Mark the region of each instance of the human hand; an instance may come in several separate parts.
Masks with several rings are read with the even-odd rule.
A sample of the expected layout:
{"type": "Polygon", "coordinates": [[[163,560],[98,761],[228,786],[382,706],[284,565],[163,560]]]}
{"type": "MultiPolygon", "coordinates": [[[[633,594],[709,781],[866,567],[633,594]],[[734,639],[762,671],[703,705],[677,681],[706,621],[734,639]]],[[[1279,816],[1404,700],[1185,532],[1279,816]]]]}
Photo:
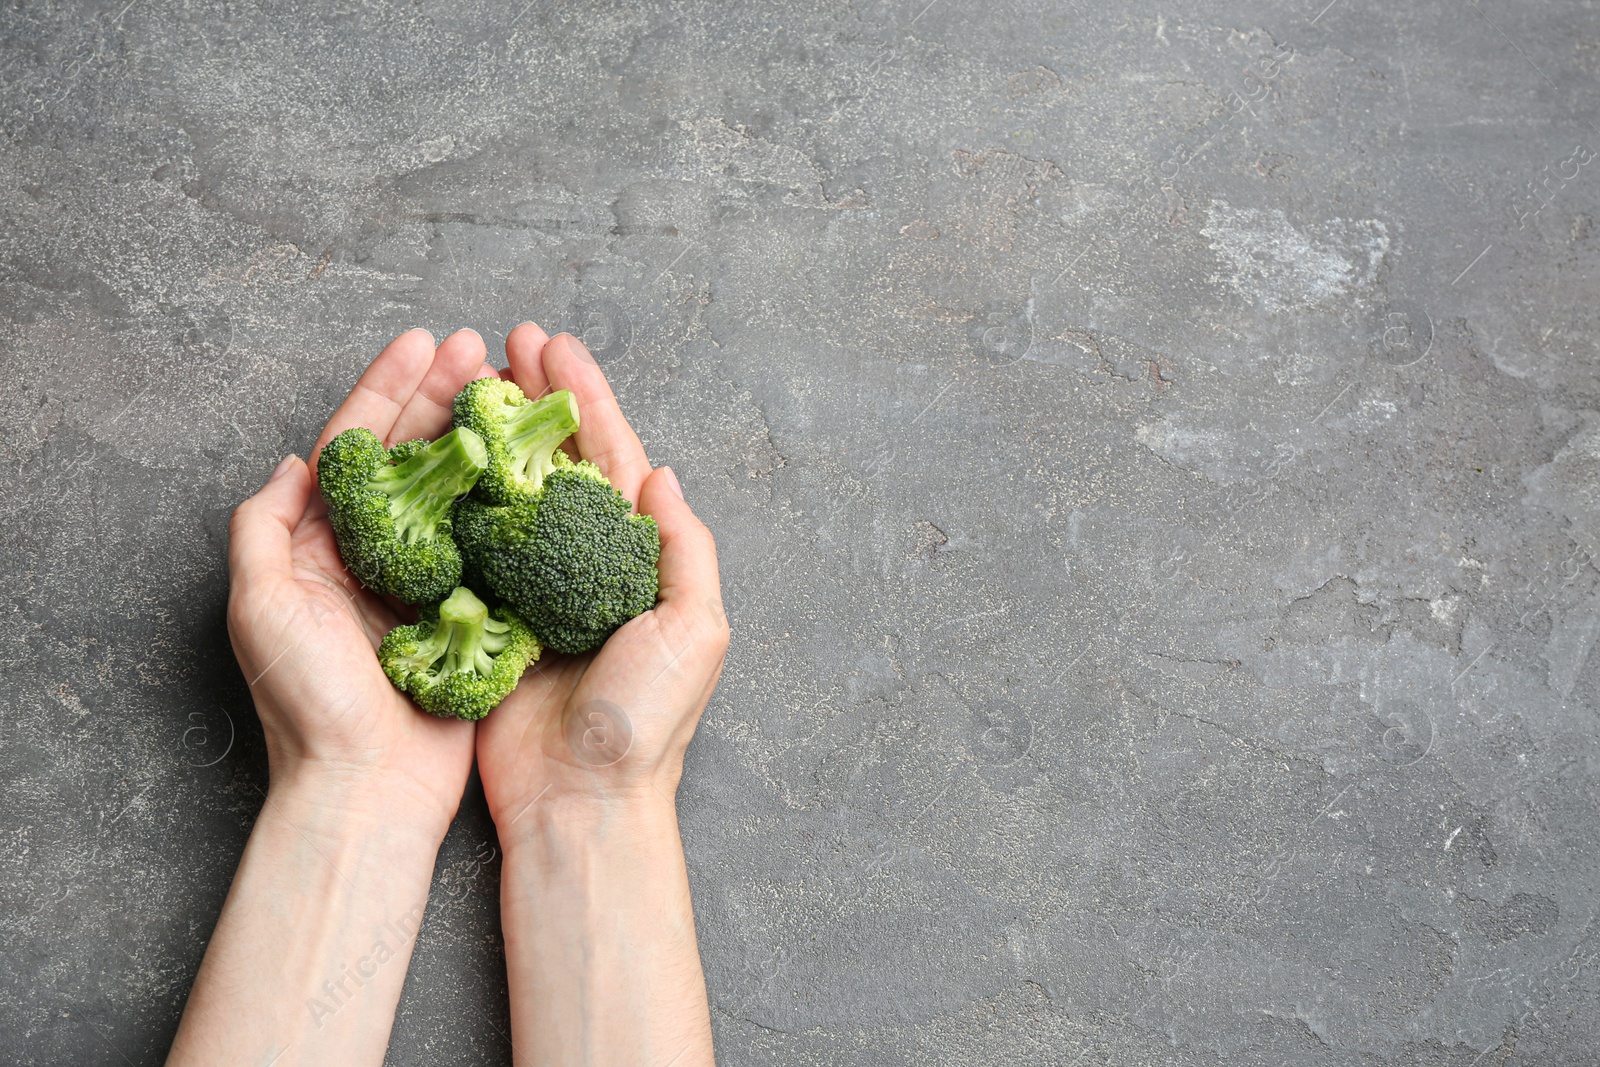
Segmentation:
{"type": "Polygon", "coordinates": [[[536,821],[522,818],[533,806],[635,801],[671,805],[681,773],[683,753],[719,677],[730,636],[722,606],[715,547],[711,534],[686,505],[670,468],[653,470],[597,364],[579,341],[565,334],[551,339],[533,323],[524,323],[507,338],[508,376],[531,398],[563,387],[576,395],[581,419],[575,438],[577,452],[598,466],[620,493],[657,521],[661,534],[660,595],[657,606],[625,624],[596,652],[570,657],[546,651],[515,691],[478,726],[478,765],[488,802],[502,839],[536,821]]]}
{"type": "MultiPolygon", "coordinates": [[[[343,566],[311,466],[293,456],[286,458],[265,486],[236,509],[230,526],[228,627],[235,654],[250,686],[266,739],[274,794],[387,819],[401,815],[442,838],[458,806],[473,759],[473,723],[436,718],[420,711],[387,680],[373,652],[385,633],[402,621],[392,603],[362,588],[343,566]]],[[[311,456],[340,431],[359,424],[373,430],[387,445],[419,437],[435,438],[449,428],[453,396],[468,380],[496,373],[486,365],[483,340],[469,329],[455,333],[436,348],[428,332],[418,329],[397,337],[368,367],[321,434],[311,456]]]]}

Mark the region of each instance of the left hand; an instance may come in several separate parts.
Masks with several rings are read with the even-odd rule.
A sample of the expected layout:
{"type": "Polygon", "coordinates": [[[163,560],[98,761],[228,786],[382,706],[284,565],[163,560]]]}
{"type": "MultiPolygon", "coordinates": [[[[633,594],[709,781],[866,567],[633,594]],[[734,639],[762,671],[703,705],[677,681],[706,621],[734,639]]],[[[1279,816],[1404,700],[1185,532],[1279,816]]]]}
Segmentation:
{"type": "Polygon", "coordinates": [[[653,469],[595,360],[576,338],[563,334],[551,339],[536,324],[524,323],[507,339],[508,373],[528,396],[541,396],[552,388],[571,389],[578,401],[581,422],[574,439],[578,454],[596,464],[621,495],[657,521],[661,539],[659,600],[654,607],[624,624],[598,650],[575,657],[546,652],[504,702],[479,724],[478,763],[487,801],[505,848],[543,823],[542,817],[522,819],[523,813],[566,807],[646,807],[672,810],[687,746],[720,675],[731,635],[723,609],[714,538],[686,504],[671,469],[653,469]]]}

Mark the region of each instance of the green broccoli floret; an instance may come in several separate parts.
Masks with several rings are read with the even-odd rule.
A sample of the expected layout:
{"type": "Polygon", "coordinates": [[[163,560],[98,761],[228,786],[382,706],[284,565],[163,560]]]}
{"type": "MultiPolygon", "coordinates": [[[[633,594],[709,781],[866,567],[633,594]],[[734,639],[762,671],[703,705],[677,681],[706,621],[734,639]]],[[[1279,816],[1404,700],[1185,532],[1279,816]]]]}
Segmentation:
{"type": "Polygon", "coordinates": [[[482,498],[496,505],[511,505],[536,496],[546,476],[556,467],[556,447],[579,427],[578,410],[572,394],[565,389],[538,400],[529,400],[518,386],[507,380],[485,377],[469,382],[457,395],[454,402],[454,425],[475,431],[485,442],[490,460],[475,489],[482,498]]]}
{"type": "Polygon", "coordinates": [[[630,504],[590,462],[575,463],[560,452],[537,497],[501,508],[472,496],[457,502],[455,531],[469,564],[480,574],[488,589],[522,615],[546,647],[565,653],[582,653],[598,647],[621,625],[655,605],[659,589],[659,532],[654,518],[631,513],[630,504]]]}
{"type": "Polygon", "coordinates": [[[440,601],[461,582],[462,558],[450,532],[452,503],[472,488],[487,463],[487,451],[481,438],[471,430],[457,428],[434,442],[411,441],[386,450],[374,432],[357,426],[340,433],[322,449],[318,466],[318,481],[326,503],[340,553],[349,571],[368,588],[416,604],[440,601]]]}
{"type": "Polygon", "coordinates": [[[394,628],[383,638],[378,654],[383,670],[396,687],[409,695],[423,710],[438,716],[472,720],[481,719],[512,691],[529,663],[539,658],[540,644],[526,624],[507,608],[489,609],[471,590],[459,586],[442,603],[424,609],[418,623],[394,628]]]}

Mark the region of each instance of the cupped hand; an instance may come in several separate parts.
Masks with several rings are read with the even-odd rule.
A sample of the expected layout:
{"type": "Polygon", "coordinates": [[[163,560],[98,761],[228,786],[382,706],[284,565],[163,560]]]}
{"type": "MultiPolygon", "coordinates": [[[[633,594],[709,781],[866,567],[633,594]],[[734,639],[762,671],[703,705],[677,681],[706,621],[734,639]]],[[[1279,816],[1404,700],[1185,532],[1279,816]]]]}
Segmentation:
{"type": "Polygon", "coordinates": [[[536,805],[580,801],[673,800],[681,772],[683,754],[721,672],[729,638],[712,535],[687,506],[670,467],[653,470],[596,362],[579,341],[565,334],[550,339],[539,327],[525,322],[507,338],[508,376],[531,398],[562,388],[573,391],[581,414],[575,451],[595,464],[638,510],[655,518],[661,534],[660,597],[655,607],[620,627],[598,651],[576,657],[546,651],[515,691],[478,726],[478,765],[488,802],[503,841],[536,805]]]}
{"type": "MultiPolygon", "coordinates": [[[[273,783],[304,781],[331,804],[371,807],[373,814],[427,819],[441,835],[458,807],[473,758],[473,723],[440,719],[421,712],[389,683],[373,652],[386,631],[403,621],[392,603],[362,588],[342,564],[311,466],[290,455],[261,490],[238,507],[230,523],[228,627],[235,654],[249,684],[265,734],[273,783]]],[[[435,438],[449,428],[452,397],[468,380],[496,373],[486,365],[484,343],[473,331],[461,330],[436,347],[427,331],[413,330],[391,342],[366,370],[319,437],[312,458],[337,433],[357,425],[371,429],[387,444],[418,438],[435,438]]]]}

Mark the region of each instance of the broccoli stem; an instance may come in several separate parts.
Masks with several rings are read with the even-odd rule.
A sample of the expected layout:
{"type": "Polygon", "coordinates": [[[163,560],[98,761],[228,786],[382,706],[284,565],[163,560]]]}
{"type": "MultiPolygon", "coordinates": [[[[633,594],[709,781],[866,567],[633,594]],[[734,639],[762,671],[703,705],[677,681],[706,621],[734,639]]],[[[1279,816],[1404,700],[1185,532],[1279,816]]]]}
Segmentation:
{"type": "Polygon", "coordinates": [[[481,438],[468,428],[456,428],[401,463],[382,468],[372,479],[373,487],[390,496],[389,507],[399,538],[406,543],[433,538],[440,522],[447,517],[453,502],[472,488],[487,463],[487,450],[481,438]]]}
{"type": "Polygon", "coordinates": [[[489,617],[487,605],[466,587],[458,587],[439,607],[439,630],[449,630],[439,670],[442,674],[470,671],[481,676],[489,674],[493,667],[493,656],[505,648],[509,640],[509,626],[489,617]]]}
{"type": "Polygon", "coordinates": [[[505,649],[510,641],[510,625],[490,617],[487,606],[466,587],[458,587],[438,608],[438,620],[429,638],[419,644],[415,655],[408,658],[407,667],[410,672],[425,672],[436,677],[466,672],[486,677],[493,669],[493,657],[505,649]]]}
{"type": "Polygon", "coordinates": [[[552,455],[556,447],[576,430],[579,424],[576,402],[571,391],[561,390],[538,401],[504,405],[505,442],[513,467],[537,488],[553,468],[552,455]]]}

